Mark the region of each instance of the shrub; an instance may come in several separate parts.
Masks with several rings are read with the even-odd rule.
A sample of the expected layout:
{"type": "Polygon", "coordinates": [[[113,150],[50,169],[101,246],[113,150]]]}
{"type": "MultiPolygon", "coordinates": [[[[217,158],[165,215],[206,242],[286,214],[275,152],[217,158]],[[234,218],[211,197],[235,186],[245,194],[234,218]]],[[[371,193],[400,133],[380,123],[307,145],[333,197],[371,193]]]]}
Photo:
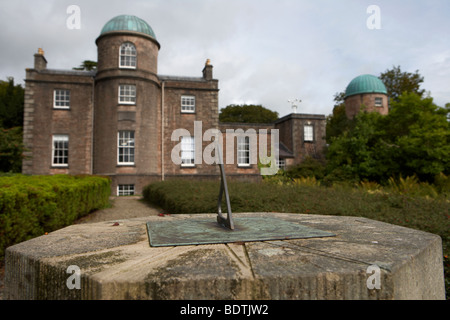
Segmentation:
{"type": "Polygon", "coordinates": [[[309,176],[305,177],[302,177],[294,179],[293,183],[294,185],[313,186],[319,186],[320,184],[320,182],[313,176],[309,176]]]}
{"type": "Polygon", "coordinates": [[[382,187],[381,185],[376,182],[366,181],[359,181],[361,182],[357,183],[357,187],[367,191],[381,191],[382,187]]]}
{"type": "Polygon", "coordinates": [[[394,193],[414,195],[417,196],[425,196],[433,198],[437,198],[439,195],[438,190],[432,185],[426,182],[419,182],[416,176],[409,176],[405,178],[400,177],[399,179],[395,179],[391,177],[388,181],[387,189],[394,193]]]}
{"type": "Polygon", "coordinates": [[[440,174],[436,176],[434,181],[434,185],[439,193],[447,197],[448,199],[450,196],[450,178],[444,174],[442,173],[440,173],[440,174]]]}
{"type": "Polygon", "coordinates": [[[76,220],[94,210],[105,207],[109,203],[110,187],[110,180],[104,177],[88,176],[70,176],[66,175],[42,176],[13,175],[0,177],[0,257],[3,257],[6,247],[55,230],[71,224],[76,220]]]}
{"type": "MultiPolygon", "coordinates": [[[[365,187],[355,188],[348,184],[336,184],[332,187],[322,187],[314,178],[304,178],[281,184],[265,183],[240,183],[232,182],[228,183],[230,198],[233,212],[270,212],[305,213],[331,215],[343,215],[362,216],[387,222],[405,225],[411,224],[415,221],[420,221],[417,226],[423,222],[429,232],[438,233],[443,227],[450,229],[450,221],[448,217],[449,202],[444,198],[438,198],[434,200],[414,194],[390,193],[376,184],[363,183],[365,187]],[[367,192],[367,190],[380,190],[380,192],[367,192]]],[[[171,213],[207,213],[215,212],[219,190],[219,182],[199,182],[171,180],[172,181],[158,182],[145,187],[143,194],[145,200],[161,207],[171,213]]]]}
{"type": "Polygon", "coordinates": [[[325,171],[326,167],[324,162],[320,160],[308,157],[302,161],[302,163],[288,169],[286,173],[289,177],[294,178],[313,177],[317,179],[323,179],[325,175],[325,171]]]}

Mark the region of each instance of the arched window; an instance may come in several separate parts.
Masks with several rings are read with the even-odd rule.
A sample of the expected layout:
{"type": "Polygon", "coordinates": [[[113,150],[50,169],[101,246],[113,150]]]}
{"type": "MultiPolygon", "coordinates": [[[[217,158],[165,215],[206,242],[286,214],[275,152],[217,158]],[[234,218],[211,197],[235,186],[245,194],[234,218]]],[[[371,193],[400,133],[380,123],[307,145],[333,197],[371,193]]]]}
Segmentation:
{"type": "Polygon", "coordinates": [[[137,56],[135,47],[132,43],[126,42],[128,43],[123,43],[120,48],[120,62],[119,64],[121,68],[136,68],[136,56],[137,56]]]}

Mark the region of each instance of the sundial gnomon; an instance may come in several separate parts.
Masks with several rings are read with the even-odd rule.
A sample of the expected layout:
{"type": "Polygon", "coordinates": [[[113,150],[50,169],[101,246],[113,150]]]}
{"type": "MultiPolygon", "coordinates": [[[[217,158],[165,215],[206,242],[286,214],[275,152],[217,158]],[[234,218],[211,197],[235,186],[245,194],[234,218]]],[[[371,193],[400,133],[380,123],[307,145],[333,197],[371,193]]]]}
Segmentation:
{"type": "Polygon", "coordinates": [[[235,220],[233,218],[227,184],[225,171],[220,150],[220,145],[217,148],[221,178],[217,207],[217,216],[216,220],[209,218],[195,219],[181,218],[169,218],[164,221],[153,221],[147,222],[147,228],[150,245],[154,247],[228,243],[294,239],[335,236],[334,234],[312,228],[294,222],[272,217],[268,215],[259,217],[240,217],[235,220]],[[227,211],[226,217],[222,212],[221,206],[224,195],[227,211]]]}

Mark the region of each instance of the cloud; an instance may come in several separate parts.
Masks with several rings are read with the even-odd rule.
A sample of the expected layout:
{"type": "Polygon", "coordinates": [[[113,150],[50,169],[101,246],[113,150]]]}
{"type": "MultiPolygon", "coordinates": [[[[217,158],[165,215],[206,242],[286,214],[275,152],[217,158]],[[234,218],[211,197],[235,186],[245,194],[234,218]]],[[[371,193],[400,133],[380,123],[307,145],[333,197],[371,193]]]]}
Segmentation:
{"type": "Polygon", "coordinates": [[[366,25],[368,16],[366,9],[373,1],[345,0],[341,1],[327,0],[132,0],[125,3],[121,0],[34,0],[1,1],[0,21],[2,49],[0,53],[0,80],[13,75],[18,83],[23,81],[26,67],[32,67],[34,54],[40,46],[44,48],[49,68],[69,69],[79,65],[84,60],[97,60],[97,50],[95,41],[105,23],[118,14],[135,14],[151,25],[161,45],[158,70],[160,74],[200,76],[206,59],[212,59],[215,77],[219,79],[220,93],[219,100],[220,108],[232,103],[258,103],[278,111],[282,116],[292,111],[287,99],[302,99],[299,112],[328,114],[332,112],[334,94],[343,90],[352,79],[362,73],[380,74],[395,65],[400,65],[404,71],[419,71],[425,78],[424,88],[430,91],[440,106],[450,101],[448,85],[450,81],[449,38],[447,34],[450,29],[448,14],[450,7],[448,0],[421,1],[376,1],[381,10],[381,30],[369,30],[366,25]],[[70,30],[66,28],[67,6],[77,4],[81,9],[81,30],[70,30]]]}

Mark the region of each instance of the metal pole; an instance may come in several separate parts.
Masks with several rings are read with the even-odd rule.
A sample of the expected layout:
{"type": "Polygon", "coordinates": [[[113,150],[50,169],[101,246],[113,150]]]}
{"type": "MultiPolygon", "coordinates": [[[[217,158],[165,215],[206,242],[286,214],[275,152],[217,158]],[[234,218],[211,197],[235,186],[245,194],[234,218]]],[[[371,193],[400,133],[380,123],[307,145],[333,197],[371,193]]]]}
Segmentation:
{"type": "Polygon", "coordinates": [[[226,178],[225,169],[224,167],[222,154],[220,149],[220,145],[221,144],[217,143],[216,151],[218,152],[218,157],[215,159],[219,162],[219,166],[221,174],[221,179],[219,195],[218,200],[218,211],[217,222],[221,225],[231,230],[234,230],[234,223],[232,217],[232,213],[226,178]],[[227,215],[226,219],[222,214],[221,206],[223,193],[225,193],[225,199],[227,207],[227,215]]]}

